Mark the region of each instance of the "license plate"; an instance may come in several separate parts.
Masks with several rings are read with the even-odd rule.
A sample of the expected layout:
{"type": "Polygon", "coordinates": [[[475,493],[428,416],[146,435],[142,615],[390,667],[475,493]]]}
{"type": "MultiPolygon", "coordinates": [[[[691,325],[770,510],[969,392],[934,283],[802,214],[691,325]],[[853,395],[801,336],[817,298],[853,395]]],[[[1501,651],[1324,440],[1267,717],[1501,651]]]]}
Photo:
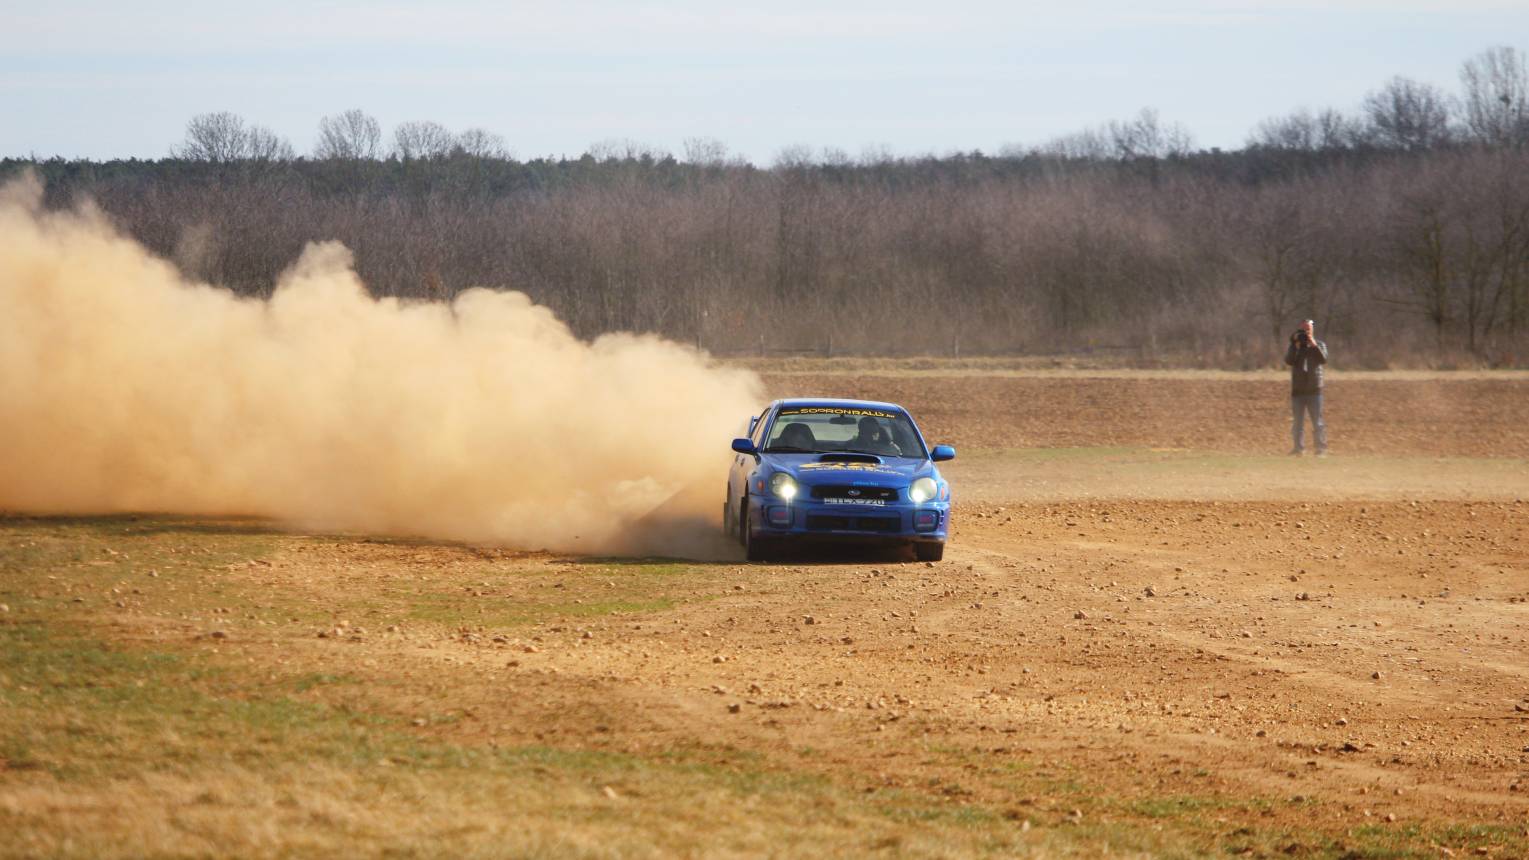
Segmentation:
{"type": "Polygon", "coordinates": [[[837,498],[824,498],[823,502],[829,504],[859,505],[866,506],[884,506],[887,501],[880,499],[837,498]]]}

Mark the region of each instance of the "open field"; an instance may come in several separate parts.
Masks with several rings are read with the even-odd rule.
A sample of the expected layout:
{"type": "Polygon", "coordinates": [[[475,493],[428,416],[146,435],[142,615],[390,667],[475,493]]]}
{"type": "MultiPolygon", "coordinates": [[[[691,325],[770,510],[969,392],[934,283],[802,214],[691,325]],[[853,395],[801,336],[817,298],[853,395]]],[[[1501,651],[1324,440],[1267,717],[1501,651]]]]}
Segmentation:
{"type": "Polygon", "coordinates": [[[1329,413],[1336,456],[1325,461],[1285,459],[1283,384],[1271,375],[1069,376],[931,368],[842,375],[810,362],[767,377],[772,393],[860,396],[903,401],[937,440],[955,442],[956,535],[941,564],[842,554],[759,566],[733,561],[580,558],[421,541],[285,531],[263,522],[162,517],[0,517],[0,856],[394,855],[399,856],[1188,856],[1343,857],[1529,856],[1529,378],[1503,375],[1334,376],[1329,413]]]}

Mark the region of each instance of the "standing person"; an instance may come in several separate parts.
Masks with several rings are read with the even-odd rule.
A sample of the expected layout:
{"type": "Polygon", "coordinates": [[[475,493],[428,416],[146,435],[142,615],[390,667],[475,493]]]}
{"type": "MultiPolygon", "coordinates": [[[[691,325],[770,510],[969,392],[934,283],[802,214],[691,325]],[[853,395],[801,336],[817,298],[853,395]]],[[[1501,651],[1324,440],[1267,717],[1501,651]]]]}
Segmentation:
{"type": "Polygon", "coordinates": [[[1312,422],[1316,456],[1326,456],[1328,443],[1323,415],[1323,367],[1329,358],[1326,344],[1315,337],[1313,320],[1305,320],[1292,335],[1285,357],[1285,363],[1291,367],[1291,402],[1293,447],[1290,454],[1298,457],[1304,452],[1304,418],[1309,412],[1312,422]]]}

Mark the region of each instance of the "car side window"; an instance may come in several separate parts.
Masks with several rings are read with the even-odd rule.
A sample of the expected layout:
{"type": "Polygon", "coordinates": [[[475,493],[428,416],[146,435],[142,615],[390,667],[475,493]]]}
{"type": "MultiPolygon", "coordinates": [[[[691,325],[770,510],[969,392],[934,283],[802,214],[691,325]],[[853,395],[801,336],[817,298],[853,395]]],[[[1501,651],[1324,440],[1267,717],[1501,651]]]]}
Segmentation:
{"type": "Polygon", "coordinates": [[[757,447],[762,447],[764,440],[763,435],[770,409],[766,409],[758,418],[755,422],[754,430],[751,439],[757,447]]]}

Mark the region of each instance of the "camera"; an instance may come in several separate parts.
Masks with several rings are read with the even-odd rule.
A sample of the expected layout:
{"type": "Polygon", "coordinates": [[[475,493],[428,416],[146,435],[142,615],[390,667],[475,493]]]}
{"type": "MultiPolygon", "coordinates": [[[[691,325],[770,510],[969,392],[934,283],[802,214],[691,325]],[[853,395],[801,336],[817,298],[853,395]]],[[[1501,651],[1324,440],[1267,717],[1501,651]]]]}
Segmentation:
{"type": "Polygon", "coordinates": [[[1307,333],[1304,329],[1297,329],[1292,335],[1292,340],[1296,342],[1304,344],[1308,342],[1309,338],[1307,333]]]}

